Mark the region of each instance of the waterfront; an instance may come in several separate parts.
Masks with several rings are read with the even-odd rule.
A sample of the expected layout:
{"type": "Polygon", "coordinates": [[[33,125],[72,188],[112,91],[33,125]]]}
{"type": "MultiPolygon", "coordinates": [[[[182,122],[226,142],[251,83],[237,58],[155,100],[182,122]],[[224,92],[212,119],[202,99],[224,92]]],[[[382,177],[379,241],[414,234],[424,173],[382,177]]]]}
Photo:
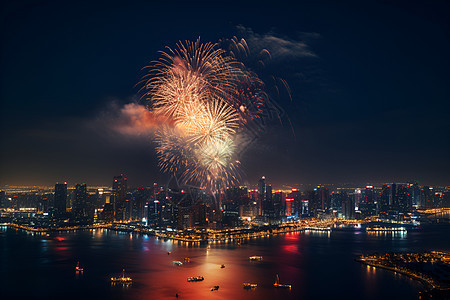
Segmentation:
{"type": "Polygon", "coordinates": [[[2,288],[0,294],[2,299],[29,298],[101,298],[110,297],[128,299],[153,299],[174,298],[176,293],[183,299],[203,298],[216,299],[230,298],[239,299],[272,299],[276,298],[297,299],[339,298],[354,299],[417,299],[418,292],[424,288],[420,283],[402,275],[361,265],[353,260],[360,254],[391,251],[450,250],[450,242],[443,237],[448,236],[449,224],[430,225],[403,233],[368,234],[362,230],[344,229],[330,232],[302,232],[282,234],[265,238],[253,239],[241,245],[223,243],[195,246],[176,241],[158,239],[144,235],[115,232],[102,229],[60,233],[49,236],[3,227],[0,239],[2,288]],[[110,286],[109,276],[120,273],[123,267],[133,279],[133,285],[127,288],[110,286]],[[279,290],[272,287],[276,274],[280,276],[280,282],[292,284],[292,290],[279,290]],[[186,257],[191,258],[191,262],[180,267],[173,265],[172,260],[180,260],[186,257]],[[187,276],[205,276],[205,281],[190,283],[186,281],[187,276]],[[85,268],[84,275],[76,275],[74,270],[77,260],[85,268]],[[258,283],[258,287],[253,290],[243,290],[242,282],[258,283]],[[250,262],[248,256],[260,255],[264,258],[262,262],[250,262]],[[219,291],[209,291],[215,285],[220,285],[219,291]]]}

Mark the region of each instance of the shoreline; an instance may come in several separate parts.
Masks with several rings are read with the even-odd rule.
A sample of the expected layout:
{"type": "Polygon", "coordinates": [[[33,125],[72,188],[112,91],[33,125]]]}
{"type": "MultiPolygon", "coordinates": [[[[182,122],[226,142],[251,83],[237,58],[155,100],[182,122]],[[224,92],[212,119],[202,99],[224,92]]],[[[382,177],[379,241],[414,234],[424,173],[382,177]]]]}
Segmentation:
{"type": "Polygon", "coordinates": [[[394,267],[387,266],[380,264],[368,262],[362,259],[358,258],[354,260],[362,264],[370,266],[376,268],[378,268],[390,271],[395,273],[399,273],[403,275],[413,279],[420,282],[422,284],[423,284],[425,288],[428,288],[432,290],[435,289],[440,289],[438,290],[442,289],[429,282],[429,280],[423,278],[415,274],[412,274],[404,270],[397,269],[394,267]]]}
{"type": "MultiPolygon", "coordinates": [[[[175,235],[187,233],[185,231],[172,233],[170,234],[157,232],[153,229],[139,228],[123,228],[115,226],[111,224],[83,225],[74,227],[44,228],[38,228],[12,223],[3,224],[8,227],[31,232],[47,233],[69,231],[97,229],[106,229],[115,231],[150,235],[159,238],[192,243],[225,242],[239,242],[247,239],[268,236],[273,236],[279,234],[309,230],[308,228],[313,226],[310,224],[301,224],[287,223],[273,227],[251,228],[239,228],[234,230],[212,231],[208,231],[204,233],[205,237],[199,237],[200,234],[194,235],[190,237],[180,236],[175,235]]],[[[313,220],[314,226],[326,228],[341,224],[351,225],[355,225],[355,221],[339,220],[331,219],[329,220],[318,221],[313,220]]],[[[331,231],[322,230],[318,230],[319,232],[326,233],[331,231]]],[[[362,220],[359,224],[364,223],[362,220]]]]}

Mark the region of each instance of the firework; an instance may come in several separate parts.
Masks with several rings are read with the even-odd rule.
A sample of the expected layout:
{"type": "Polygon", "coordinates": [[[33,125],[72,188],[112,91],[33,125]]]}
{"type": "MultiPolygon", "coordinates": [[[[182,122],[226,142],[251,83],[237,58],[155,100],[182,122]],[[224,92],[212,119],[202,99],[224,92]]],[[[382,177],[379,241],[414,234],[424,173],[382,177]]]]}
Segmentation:
{"type": "MultiPolygon", "coordinates": [[[[262,121],[268,97],[264,90],[264,83],[253,73],[249,71],[236,59],[236,55],[219,48],[217,44],[201,43],[199,39],[195,42],[178,43],[175,49],[167,48],[166,52],[161,52],[161,59],[152,63],[142,81],[143,96],[148,102],[148,108],[156,115],[166,118],[171,121],[160,128],[156,134],[157,152],[161,170],[176,175],[185,184],[196,185],[209,190],[214,193],[240,181],[239,162],[236,157],[236,143],[248,129],[250,124],[262,121]]],[[[248,54],[248,48],[244,40],[234,44],[237,50],[248,54]]]]}

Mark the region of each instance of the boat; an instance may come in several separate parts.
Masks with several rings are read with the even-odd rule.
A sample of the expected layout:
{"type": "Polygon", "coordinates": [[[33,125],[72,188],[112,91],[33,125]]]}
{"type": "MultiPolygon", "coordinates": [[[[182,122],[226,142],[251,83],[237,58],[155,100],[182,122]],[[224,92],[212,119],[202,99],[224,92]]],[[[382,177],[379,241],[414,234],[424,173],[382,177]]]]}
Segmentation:
{"type": "Polygon", "coordinates": [[[180,261],[173,261],[173,264],[178,266],[182,266],[184,264],[180,261]]]}
{"type": "Polygon", "coordinates": [[[204,279],[204,277],[202,276],[196,276],[194,277],[188,277],[187,280],[188,282],[192,282],[203,281],[204,279]]]}
{"type": "Polygon", "coordinates": [[[219,289],[219,286],[213,286],[215,287],[211,288],[211,291],[214,291],[219,289]]]}
{"type": "Polygon", "coordinates": [[[276,282],[274,283],[274,287],[279,288],[286,288],[291,289],[291,285],[287,284],[280,284],[279,282],[279,278],[277,273],[276,278],[276,282]]]}
{"type": "Polygon", "coordinates": [[[132,283],[132,278],[129,277],[125,277],[125,271],[123,268],[122,276],[118,277],[111,277],[111,281],[114,285],[114,283],[127,285],[132,283]]]}
{"type": "Polygon", "coordinates": [[[261,256],[252,256],[248,258],[252,261],[260,261],[264,258],[261,256]]]}
{"type": "Polygon", "coordinates": [[[85,270],[79,266],[79,262],[78,260],[77,265],[75,268],[75,271],[78,272],[82,272],[85,270]]]}
{"type": "Polygon", "coordinates": [[[225,265],[223,264],[222,263],[221,268],[225,268],[225,265]]]}
{"type": "Polygon", "coordinates": [[[257,284],[255,283],[243,283],[243,288],[245,289],[249,289],[256,288],[257,286],[257,284]]]}

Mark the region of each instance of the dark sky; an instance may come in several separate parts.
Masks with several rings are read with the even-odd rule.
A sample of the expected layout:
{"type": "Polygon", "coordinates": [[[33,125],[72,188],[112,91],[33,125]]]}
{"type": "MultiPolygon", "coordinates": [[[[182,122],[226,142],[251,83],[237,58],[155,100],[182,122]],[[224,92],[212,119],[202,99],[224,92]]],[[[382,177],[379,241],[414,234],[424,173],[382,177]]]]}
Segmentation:
{"type": "Polygon", "coordinates": [[[450,58],[450,2],[429,0],[425,1],[354,1],[294,1],[290,2],[176,1],[2,1],[0,16],[0,96],[1,104],[0,185],[47,184],[65,180],[71,185],[80,182],[110,185],[114,175],[126,173],[132,186],[145,185],[157,180],[161,182],[167,178],[158,171],[152,142],[148,137],[126,137],[107,131],[114,109],[135,100],[138,90],[135,85],[143,74],[141,68],[158,57],[158,51],[181,40],[193,40],[200,36],[203,41],[213,42],[236,35],[246,38],[255,52],[266,47],[272,54],[272,61],[266,65],[265,73],[284,78],[290,85],[293,101],[281,96],[278,102],[292,122],[295,130],[295,138],[288,126],[270,126],[256,144],[246,151],[241,158],[248,182],[253,183],[263,174],[274,184],[372,182],[419,180],[423,184],[450,184],[450,58]]]}

